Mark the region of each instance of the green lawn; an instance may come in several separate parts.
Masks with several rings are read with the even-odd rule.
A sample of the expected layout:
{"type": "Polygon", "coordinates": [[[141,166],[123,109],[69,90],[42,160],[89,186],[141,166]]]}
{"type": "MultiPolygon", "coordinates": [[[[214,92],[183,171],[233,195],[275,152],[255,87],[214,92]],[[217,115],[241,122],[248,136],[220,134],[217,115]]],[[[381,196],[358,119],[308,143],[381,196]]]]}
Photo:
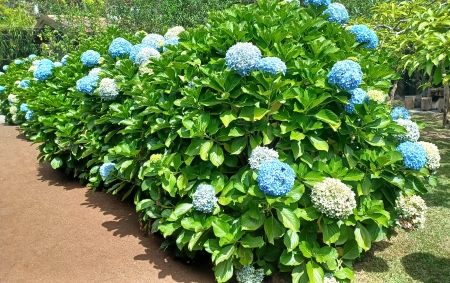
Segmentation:
{"type": "Polygon", "coordinates": [[[369,252],[362,257],[362,261],[355,263],[354,267],[356,276],[355,282],[360,283],[414,283],[418,282],[431,283],[450,283],[450,129],[442,129],[442,115],[437,114],[425,113],[413,115],[413,120],[421,121],[426,123],[426,128],[421,131],[421,141],[427,141],[436,144],[440,150],[441,160],[441,166],[437,173],[439,184],[438,188],[430,189],[429,193],[423,196],[428,207],[425,229],[408,233],[396,228],[396,233],[390,240],[386,240],[376,243],[369,252]]]}

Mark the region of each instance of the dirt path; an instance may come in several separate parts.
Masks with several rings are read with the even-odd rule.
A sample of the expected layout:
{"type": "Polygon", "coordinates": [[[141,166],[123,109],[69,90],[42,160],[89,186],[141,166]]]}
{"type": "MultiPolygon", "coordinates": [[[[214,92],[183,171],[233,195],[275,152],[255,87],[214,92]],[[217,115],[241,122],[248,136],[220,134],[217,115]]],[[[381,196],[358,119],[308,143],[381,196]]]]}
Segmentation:
{"type": "Polygon", "coordinates": [[[124,204],[117,197],[103,193],[91,193],[77,182],[54,170],[47,164],[39,164],[36,159],[38,152],[19,132],[17,128],[0,123],[0,279],[0,283],[55,282],[106,282],[110,283],[121,282],[131,283],[150,282],[192,282],[213,283],[214,277],[210,268],[196,264],[188,264],[174,259],[171,253],[159,249],[161,238],[154,236],[143,236],[140,231],[134,207],[124,204]]]}

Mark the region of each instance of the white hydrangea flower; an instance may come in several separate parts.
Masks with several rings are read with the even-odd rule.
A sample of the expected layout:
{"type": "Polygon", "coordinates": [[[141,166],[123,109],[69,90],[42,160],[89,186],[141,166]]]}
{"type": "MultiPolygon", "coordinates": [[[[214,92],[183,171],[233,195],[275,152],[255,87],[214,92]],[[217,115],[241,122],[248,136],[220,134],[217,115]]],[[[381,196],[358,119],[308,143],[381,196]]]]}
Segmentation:
{"type": "Polygon", "coordinates": [[[18,101],[17,97],[15,96],[17,95],[11,94],[8,96],[8,101],[11,103],[9,104],[13,103],[17,103],[18,101]]]}
{"type": "Polygon", "coordinates": [[[274,160],[278,160],[279,156],[277,152],[275,150],[265,147],[263,147],[257,146],[252,152],[249,159],[248,159],[250,167],[253,170],[258,170],[261,164],[265,161],[274,160]]]}
{"type": "Polygon", "coordinates": [[[100,82],[98,89],[101,97],[104,100],[112,100],[116,98],[119,94],[119,90],[116,83],[114,79],[107,78],[103,78],[100,82]]]}
{"type": "Polygon", "coordinates": [[[15,114],[18,112],[18,108],[15,106],[11,106],[9,110],[10,113],[14,115],[15,114]]]}
{"type": "Polygon", "coordinates": [[[311,199],[315,208],[322,213],[331,218],[339,219],[344,218],[352,214],[356,206],[355,194],[350,187],[345,184],[338,179],[331,178],[327,178],[320,183],[316,183],[312,189],[311,195],[311,199]]]}
{"type": "Polygon", "coordinates": [[[169,29],[164,36],[166,40],[167,39],[174,38],[178,38],[178,35],[182,32],[186,30],[181,26],[176,26],[174,27],[169,29]]]}
{"type": "Polygon", "coordinates": [[[405,128],[407,132],[406,134],[393,135],[398,138],[400,142],[410,141],[412,142],[416,142],[420,138],[420,134],[418,125],[414,122],[410,120],[407,120],[400,118],[396,120],[397,124],[405,128]]]}
{"type": "Polygon", "coordinates": [[[15,122],[17,121],[17,115],[15,114],[14,113],[11,117],[12,121],[15,122]]]}
{"type": "Polygon", "coordinates": [[[367,92],[367,96],[368,96],[370,100],[377,101],[375,102],[381,103],[385,102],[387,95],[381,91],[377,90],[370,90],[367,92]]]}
{"type": "Polygon", "coordinates": [[[118,69],[119,68],[121,64],[121,60],[118,60],[115,64],[115,68],[118,69]]]}
{"type": "Polygon", "coordinates": [[[149,62],[150,61],[146,61],[146,62],[140,65],[139,70],[139,71],[141,75],[146,74],[152,75],[154,73],[152,69],[147,67],[147,66],[149,62]]]}
{"type": "Polygon", "coordinates": [[[425,215],[427,208],[424,200],[420,196],[416,195],[408,196],[400,196],[396,201],[395,210],[397,211],[398,217],[395,222],[404,229],[410,231],[415,229],[422,228],[426,220],[425,215]]]}
{"type": "Polygon", "coordinates": [[[325,273],[324,279],[324,283],[339,283],[332,273],[325,273]]]}
{"type": "Polygon", "coordinates": [[[14,84],[19,85],[20,84],[20,80],[18,80],[14,82],[14,84]]]}
{"type": "Polygon", "coordinates": [[[237,270],[236,274],[236,278],[239,283],[260,283],[263,281],[264,277],[264,273],[263,269],[257,269],[257,270],[252,266],[245,266],[241,269],[237,270]]]}
{"type": "Polygon", "coordinates": [[[34,60],[32,63],[33,66],[38,66],[41,60],[34,60]]]}
{"type": "Polygon", "coordinates": [[[149,59],[154,58],[158,59],[161,55],[156,49],[148,47],[145,47],[136,55],[135,62],[137,65],[141,65],[147,62],[149,59]]]}
{"type": "Polygon", "coordinates": [[[427,155],[426,157],[427,161],[425,165],[425,167],[429,169],[434,171],[438,169],[440,166],[440,161],[441,157],[440,156],[438,147],[432,143],[420,141],[421,142],[417,142],[422,145],[422,146],[425,150],[427,155]]]}
{"type": "Polygon", "coordinates": [[[31,68],[28,69],[29,72],[34,72],[37,68],[37,66],[33,65],[29,67],[31,68]]]}

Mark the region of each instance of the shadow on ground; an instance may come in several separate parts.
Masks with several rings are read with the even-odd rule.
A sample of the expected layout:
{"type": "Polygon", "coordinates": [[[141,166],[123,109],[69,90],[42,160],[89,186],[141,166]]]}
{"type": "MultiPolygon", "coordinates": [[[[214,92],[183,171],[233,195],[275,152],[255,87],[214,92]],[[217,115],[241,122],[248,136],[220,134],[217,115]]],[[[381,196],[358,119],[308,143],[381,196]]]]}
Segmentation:
{"type": "Polygon", "coordinates": [[[387,262],[382,258],[375,255],[376,252],[380,252],[392,246],[392,243],[385,241],[381,241],[379,242],[373,243],[371,249],[367,252],[362,254],[361,260],[357,260],[354,264],[353,269],[355,271],[378,272],[387,272],[389,269],[387,262]]]}
{"type": "Polygon", "coordinates": [[[43,182],[47,182],[51,186],[57,186],[64,187],[65,190],[79,189],[86,188],[81,184],[79,183],[79,179],[73,177],[68,175],[63,172],[56,170],[51,167],[50,163],[46,162],[38,164],[38,174],[39,180],[43,182]]]}
{"type": "Polygon", "coordinates": [[[440,283],[449,282],[450,274],[450,258],[438,258],[431,254],[427,253],[412,253],[402,258],[401,261],[404,267],[406,272],[414,279],[424,283],[440,283]]]}

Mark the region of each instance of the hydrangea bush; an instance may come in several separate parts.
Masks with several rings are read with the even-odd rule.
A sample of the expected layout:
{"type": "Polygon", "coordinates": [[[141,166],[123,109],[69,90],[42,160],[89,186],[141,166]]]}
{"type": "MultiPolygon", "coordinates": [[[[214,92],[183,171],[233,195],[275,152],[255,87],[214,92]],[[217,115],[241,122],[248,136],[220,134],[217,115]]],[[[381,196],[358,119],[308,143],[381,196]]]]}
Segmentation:
{"type": "Polygon", "coordinates": [[[398,199],[426,193],[425,184],[436,185],[436,178],[429,172],[436,169],[436,150],[411,141],[400,142],[398,137],[407,131],[394,120],[408,119],[407,109],[392,109],[378,96],[366,92],[374,89],[386,94],[394,74],[383,64],[389,56],[359,43],[355,35],[323,13],[331,2],[311,0],[306,8],[293,1],[261,0],[254,4],[212,13],[208,25],[186,30],[175,28],[163,35],[151,34],[139,37],[110,29],[61,59],[62,67],[55,67],[45,58],[37,58],[33,63],[25,60],[21,65],[9,64],[5,75],[0,76],[2,112],[12,121],[11,107],[22,130],[30,139],[39,144],[40,160],[51,162],[52,167],[73,174],[92,187],[133,197],[143,225],[149,232],[160,233],[168,240],[163,244],[176,246],[180,253],[191,258],[202,249],[211,255],[217,282],[227,282],[234,274],[240,282],[260,282],[263,277],[279,272],[291,273],[293,282],[348,282],[353,279],[352,262],[395,226],[400,210],[398,199]],[[35,81],[29,69],[37,60],[35,73],[41,65],[48,74],[35,81]],[[29,88],[20,88],[13,82],[30,79],[29,88]],[[179,44],[164,44],[174,38],[179,44]]]}

